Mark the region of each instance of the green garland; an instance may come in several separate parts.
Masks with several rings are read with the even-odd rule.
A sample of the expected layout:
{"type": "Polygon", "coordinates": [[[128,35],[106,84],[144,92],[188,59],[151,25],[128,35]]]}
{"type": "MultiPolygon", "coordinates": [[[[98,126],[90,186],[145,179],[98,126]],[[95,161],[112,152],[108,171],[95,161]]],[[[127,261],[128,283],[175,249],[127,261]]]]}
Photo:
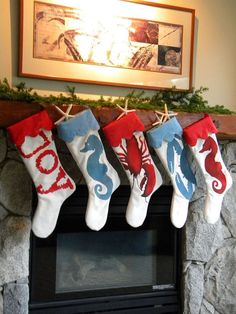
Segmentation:
{"type": "Polygon", "coordinates": [[[208,105],[208,101],[204,100],[203,95],[208,89],[202,87],[191,92],[185,91],[178,91],[174,89],[167,91],[157,91],[153,97],[144,97],[145,91],[137,92],[134,91],[124,97],[120,97],[115,99],[110,98],[106,99],[102,96],[97,100],[82,99],[77,96],[75,92],[75,87],[71,87],[67,86],[67,90],[68,96],[61,94],[58,96],[48,95],[50,96],[40,96],[30,88],[27,88],[24,82],[20,83],[13,88],[11,88],[6,78],[2,81],[0,81],[0,100],[19,101],[42,104],[53,104],[57,105],[68,104],[78,104],[93,107],[114,107],[118,104],[123,105],[128,98],[129,102],[129,108],[142,109],[149,109],[154,110],[163,109],[165,102],[167,105],[169,110],[189,112],[205,112],[209,113],[232,114],[233,112],[223,106],[219,105],[212,107],[208,105]]]}

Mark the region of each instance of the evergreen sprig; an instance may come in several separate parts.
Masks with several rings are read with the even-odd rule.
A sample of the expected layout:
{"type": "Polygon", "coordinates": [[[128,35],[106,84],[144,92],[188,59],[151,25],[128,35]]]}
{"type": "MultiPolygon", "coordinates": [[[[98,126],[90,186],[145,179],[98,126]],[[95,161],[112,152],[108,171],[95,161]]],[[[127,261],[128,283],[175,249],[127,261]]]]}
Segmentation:
{"type": "Polygon", "coordinates": [[[144,91],[133,91],[126,96],[113,99],[110,97],[106,99],[102,96],[98,100],[82,99],[77,96],[75,92],[75,87],[67,86],[67,95],[59,94],[59,96],[50,95],[48,96],[41,96],[36,93],[38,92],[33,92],[32,88],[27,88],[23,81],[14,87],[10,86],[6,78],[4,78],[0,83],[0,100],[20,101],[43,104],[45,105],[53,104],[57,105],[68,104],[78,104],[91,107],[114,107],[118,104],[123,105],[128,98],[129,108],[142,109],[149,109],[154,110],[163,109],[165,102],[170,110],[176,111],[195,112],[219,113],[222,114],[233,114],[230,110],[221,105],[209,106],[208,101],[204,99],[203,95],[209,88],[201,87],[198,89],[193,89],[191,92],[187,91],[178,91],[174,88],[167,91],[163,90],[157,91],[153,97],[146,97],[144,91]]]}

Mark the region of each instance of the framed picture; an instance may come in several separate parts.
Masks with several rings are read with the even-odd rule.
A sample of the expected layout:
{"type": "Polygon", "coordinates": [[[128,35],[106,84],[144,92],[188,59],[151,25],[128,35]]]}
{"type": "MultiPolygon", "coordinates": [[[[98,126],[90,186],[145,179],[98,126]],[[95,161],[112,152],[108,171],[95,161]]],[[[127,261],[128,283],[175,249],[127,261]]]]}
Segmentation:
{"type": "Polygon", "coordinates": [[[121,86],[146,89],[169,89],[173,87],[179,90],[189,90],[192,86],[192,69],[193,57],[194,23],[195,13],[193,9],[184,8],[136,0],[28,0],[21,0],[21,15],[19,72],[20,76],[76,82],[121,86]]]}

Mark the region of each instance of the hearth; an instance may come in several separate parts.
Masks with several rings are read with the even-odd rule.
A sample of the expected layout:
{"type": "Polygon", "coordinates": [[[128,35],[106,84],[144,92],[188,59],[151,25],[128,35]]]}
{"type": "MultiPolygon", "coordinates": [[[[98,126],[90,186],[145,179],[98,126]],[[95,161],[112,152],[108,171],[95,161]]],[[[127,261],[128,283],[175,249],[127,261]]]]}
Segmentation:
{"type": "Polygon", "coordinates": [[[76,191],[63,205],[56,228],[52,235],[46,239],[42,239],[32,236],[31,243],[30,292],[30,313],[56,314],[65,313],[150,313],[179,313],[180,306],[179,285],[179,231],[170,224],[169,211],[173,188],[165,186],[161,187],[153,196],[150,203],[147,217],[144,224],[138,228],[132,228],[125,222],[125,212],[128,201],[130,190],[128,186],[121,186],[113,195],[111,200],[108,220],[104,228],[98,232],[90,230],[85,224],[84,216],[88,195],[86,186],[79,185],[76,191]]]}

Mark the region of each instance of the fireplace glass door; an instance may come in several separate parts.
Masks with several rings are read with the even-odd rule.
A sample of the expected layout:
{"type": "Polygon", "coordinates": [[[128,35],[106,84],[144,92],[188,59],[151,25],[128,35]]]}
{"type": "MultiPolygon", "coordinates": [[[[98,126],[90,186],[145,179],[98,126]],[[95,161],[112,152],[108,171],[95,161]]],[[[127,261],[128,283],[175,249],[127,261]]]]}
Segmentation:
{"type": "Polygon", "coordinates": [[[59,234],[57,240],[56,273],[56,293],[65,293],[77,291],[95,291],[103,289],[110,289],[145,286],[170,285],[174,283],[174,266],[173,253],[169,247],[169,252],[161,247],[161,239],[158,239],[158,229],[151,229],[149,230],[140,230],[106,231],[97,233],[93,232],[73,233],[59,234]]]}

